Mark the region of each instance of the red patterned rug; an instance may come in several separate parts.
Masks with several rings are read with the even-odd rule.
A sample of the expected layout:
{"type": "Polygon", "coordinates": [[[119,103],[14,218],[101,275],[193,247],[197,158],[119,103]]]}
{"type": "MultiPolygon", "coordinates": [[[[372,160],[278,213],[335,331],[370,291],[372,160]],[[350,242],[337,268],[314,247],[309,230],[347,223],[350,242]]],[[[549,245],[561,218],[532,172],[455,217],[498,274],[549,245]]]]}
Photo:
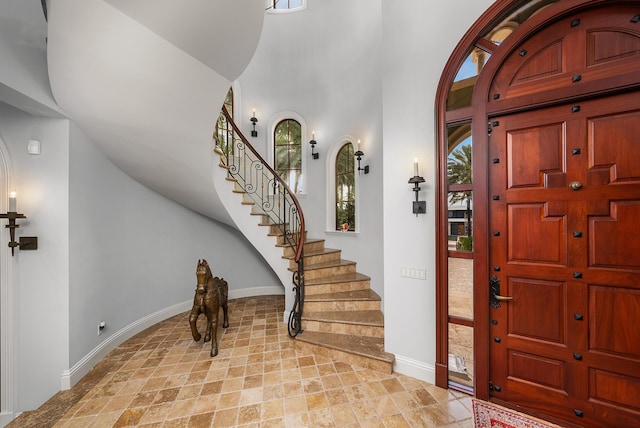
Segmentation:
{"type": "Polygon", "coordinates": [[[559,428],[559,426],[514,411],[491,403],[473,399],[474,428],[559,428]]]}

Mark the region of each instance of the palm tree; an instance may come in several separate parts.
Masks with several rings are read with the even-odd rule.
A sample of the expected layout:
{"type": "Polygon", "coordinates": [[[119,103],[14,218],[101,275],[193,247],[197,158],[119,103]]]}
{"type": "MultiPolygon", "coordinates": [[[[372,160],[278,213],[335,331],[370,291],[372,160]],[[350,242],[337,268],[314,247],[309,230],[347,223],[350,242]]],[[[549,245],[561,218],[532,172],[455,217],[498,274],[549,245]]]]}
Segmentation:
{"type": "MultiPolygon", "coordinates": [[[[448,179],[449,184],[472,184],[472,150],[471,145],[464,145],[460,148],[453,151],[447,161],[448,179]]],[[[471,220],[471,210],[472,190],[459,191],[451,192],[448,200],[452,204],[466,202],[465,225],[465,234],[470,237],[472,231],[471,220]]]]}

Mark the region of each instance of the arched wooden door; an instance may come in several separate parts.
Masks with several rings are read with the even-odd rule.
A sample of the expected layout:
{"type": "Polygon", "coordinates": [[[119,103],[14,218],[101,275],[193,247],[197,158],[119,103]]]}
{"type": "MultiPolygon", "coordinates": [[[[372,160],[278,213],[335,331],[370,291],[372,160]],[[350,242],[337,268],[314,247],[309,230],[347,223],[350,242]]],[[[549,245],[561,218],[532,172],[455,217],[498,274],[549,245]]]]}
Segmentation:
{"type": "Polygon", "coordinates": [[[610,1],[584,10],[577,8],[559,19],[552,19],[512,46],[493,71],[485,69],[484,81],[479,81],[474,100],[488,122],[485,157],[487,200],[487,258],[475,262],[485,264],[475,282],[485,281],[488,300],[489,399],[549,418],[589,427],[623,427],[640,425],[640,4],[610,1]]]}

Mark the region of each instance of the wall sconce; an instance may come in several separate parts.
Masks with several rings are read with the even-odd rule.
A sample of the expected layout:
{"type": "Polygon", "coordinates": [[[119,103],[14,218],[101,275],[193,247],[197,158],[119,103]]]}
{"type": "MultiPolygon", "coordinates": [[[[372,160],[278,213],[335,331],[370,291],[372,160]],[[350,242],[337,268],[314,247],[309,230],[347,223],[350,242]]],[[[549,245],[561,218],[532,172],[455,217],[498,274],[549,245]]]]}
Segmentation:
{"type": "Polygon", "coordinates": [[[12,256],[14,256],[15,247],[25,250],[37,250],[37,237],[21,237],[19,242],[15,242],[15,229],[20,226],[16,223],[16,219],[26,219],[25,214],[17,213],[16,204],[16,191],[11,191],[9,198],[9,208],[7,213],[0,214],[0,218],[5,218],[9,220],[9,224],[5,226],[10,232],[10,241],[8,245],[11,249],[12,256]]]}
{"type": "Polygon", "coordinates": [[[416,214],[416,218],[419,214],[426,214],[426,201],[418,201],[420,188],[419,184],[425,182],[425,179],[419,175],[418,168],[418,160],[416,157],[414,160],[414,176],[409,179],[408,183],[414,185],[413,189],[412,189],[415,193],[415,200],[413,203],[413,213],[416,214]]]}
{"type": "Polygon", "coordinates": [[[312,138],[309,142],[312,148],[312,153],[311,151],[312,157],[315,161],[316,160],[319,158],[319,153],[316,153],[314,152],[315,146],[317,143],[315,139],[315,133],[316,132],[312,131],[312,138]]]}
{"type": "Polygon", "coordinates": [[[359,139],[357,143],[358,147],[358,150],[353,154],[356,158],[358,163],[358,167],[357,169],[360,174],[360,171],[364,171],[365,175],[369,173],[369,166],[367,165],[362,168],[360,167],[362,156],[363,158],[364,154],[360,149],[360,140],[359,139]]]}
{"type": "Polygon", "coordinates": [[[253,128],[251,132],[251,136],[253,137],[257,137],[258,135],[256,128],[256,124],[258,121],[258,120],[255,115],[255,109],[253,109],[253,115],[250,119],[250,120],[252,123],[253,128]]]}

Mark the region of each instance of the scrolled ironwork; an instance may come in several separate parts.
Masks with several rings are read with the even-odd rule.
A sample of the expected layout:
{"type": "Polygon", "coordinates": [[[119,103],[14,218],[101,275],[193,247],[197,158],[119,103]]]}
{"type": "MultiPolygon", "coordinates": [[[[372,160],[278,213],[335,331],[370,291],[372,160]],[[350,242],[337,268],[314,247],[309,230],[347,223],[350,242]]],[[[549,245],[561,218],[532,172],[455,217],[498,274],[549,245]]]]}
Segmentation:
{"type": "Polygon", "coordinates": [[[222,161],[227,168],[229,176],[234,179],[240,188],[245,192],[244,196],[251,200],[280,232],[283,242],[292,249],[297,267],[292,279],[295,293],[295,302],[290,314],[288,326],[290,336],[294,337],[301,332],[301,321],[304,296],[303,246],[305,238],[305,230],[304,215],[298,200],[287,184],[281,178],[257,152],[239,130],[224,105],[214,135],[216,142],[216,151],[221,157],[222,161]]]}

